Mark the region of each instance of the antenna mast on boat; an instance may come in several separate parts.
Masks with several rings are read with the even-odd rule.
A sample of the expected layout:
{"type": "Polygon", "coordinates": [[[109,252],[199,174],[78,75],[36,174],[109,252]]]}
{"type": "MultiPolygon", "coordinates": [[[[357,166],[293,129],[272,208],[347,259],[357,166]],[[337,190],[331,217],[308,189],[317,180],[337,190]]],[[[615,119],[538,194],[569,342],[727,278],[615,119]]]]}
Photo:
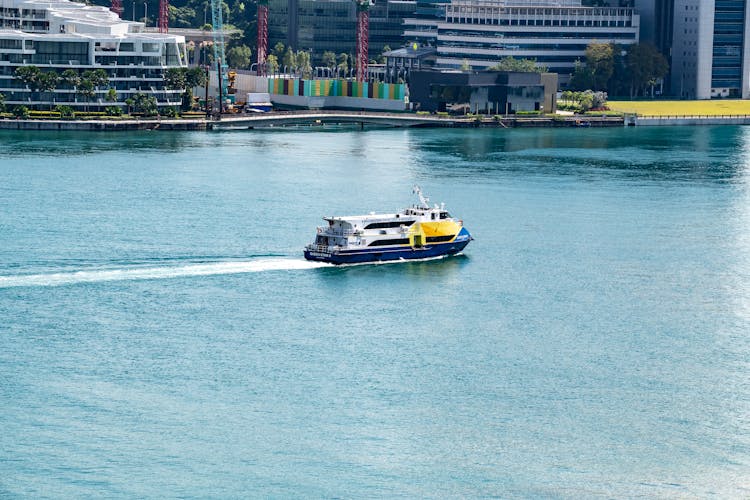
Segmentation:
{"type": "Polygon", "coordinates": [[[413,188],[413,193],[417,194],[420,200],[420,208],[427,209],[429,209],[429,198],[425,197],[421,189],[417,184],[413,188]]]}

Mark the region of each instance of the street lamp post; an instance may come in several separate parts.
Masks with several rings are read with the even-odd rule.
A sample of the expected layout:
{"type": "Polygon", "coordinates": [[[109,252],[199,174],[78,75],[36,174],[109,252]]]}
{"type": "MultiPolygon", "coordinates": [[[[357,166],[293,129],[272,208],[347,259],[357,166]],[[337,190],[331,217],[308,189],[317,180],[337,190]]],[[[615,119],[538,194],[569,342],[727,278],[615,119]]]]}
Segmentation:
{"type": "Polygon", "coordinates": [[[205,66],[206,77],[205,88],[205,100],[204,104],[206,116],[206,120],[210,118],[208,103],[209,94],[210,74],[209,70],[210,66],[207,63],[205,66]]]}

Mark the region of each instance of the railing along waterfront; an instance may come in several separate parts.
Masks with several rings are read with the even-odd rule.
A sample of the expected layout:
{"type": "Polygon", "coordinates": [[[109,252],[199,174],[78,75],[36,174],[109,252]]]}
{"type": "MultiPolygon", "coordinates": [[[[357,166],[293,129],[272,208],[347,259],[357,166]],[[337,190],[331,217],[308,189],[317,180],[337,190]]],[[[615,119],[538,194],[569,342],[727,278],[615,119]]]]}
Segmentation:
{"type": "Polygon", "coordinates": [[[750,119],[750,114],[726,115],[644,115],[638,114],[637,117],[639,119],[671,119],[669,120],[678,119],[750,119]]]}

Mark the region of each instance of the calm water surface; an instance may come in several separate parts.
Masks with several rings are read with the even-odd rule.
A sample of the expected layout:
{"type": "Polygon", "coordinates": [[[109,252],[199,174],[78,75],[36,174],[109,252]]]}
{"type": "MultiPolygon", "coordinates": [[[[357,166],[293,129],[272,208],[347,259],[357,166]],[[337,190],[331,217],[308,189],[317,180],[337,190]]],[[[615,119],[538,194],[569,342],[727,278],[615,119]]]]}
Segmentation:
{"type": "Polygon", "coordinates": [[[227,133],[35,134],[0,132],[0,497],[552,497],[747,498],[750,494],[750,127],[591,130],[463,130],[283,131],[227,133]],[[476,239],[462,256],[438,261],[338,268],[305,263],[300,254],[324,216],[397,209],[412,202],[413,183],[461,217],[476,239]]]}

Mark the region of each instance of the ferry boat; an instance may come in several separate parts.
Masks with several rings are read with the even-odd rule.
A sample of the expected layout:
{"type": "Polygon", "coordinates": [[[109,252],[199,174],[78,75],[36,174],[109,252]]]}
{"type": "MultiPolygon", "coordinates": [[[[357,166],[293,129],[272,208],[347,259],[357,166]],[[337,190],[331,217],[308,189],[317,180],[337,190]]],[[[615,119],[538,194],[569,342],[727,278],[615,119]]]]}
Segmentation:
{"type": "Polygon", "coordinates": [[[463,250],[473,238],[463,225],[463,221],[453,218],[445,208],[444,204],[431,206],[419,187],[415,186],[413,192],[418,195],[420,202],[395,214],[377,214],[373,212],[368,215],[323,218],[327,223],[327,227],[318,227],[315,241],[304,248],[304,255],[307,260],[321,261],[336,264],[347,264],[385,261],[425,259],[457,254],[463,250]]]}

